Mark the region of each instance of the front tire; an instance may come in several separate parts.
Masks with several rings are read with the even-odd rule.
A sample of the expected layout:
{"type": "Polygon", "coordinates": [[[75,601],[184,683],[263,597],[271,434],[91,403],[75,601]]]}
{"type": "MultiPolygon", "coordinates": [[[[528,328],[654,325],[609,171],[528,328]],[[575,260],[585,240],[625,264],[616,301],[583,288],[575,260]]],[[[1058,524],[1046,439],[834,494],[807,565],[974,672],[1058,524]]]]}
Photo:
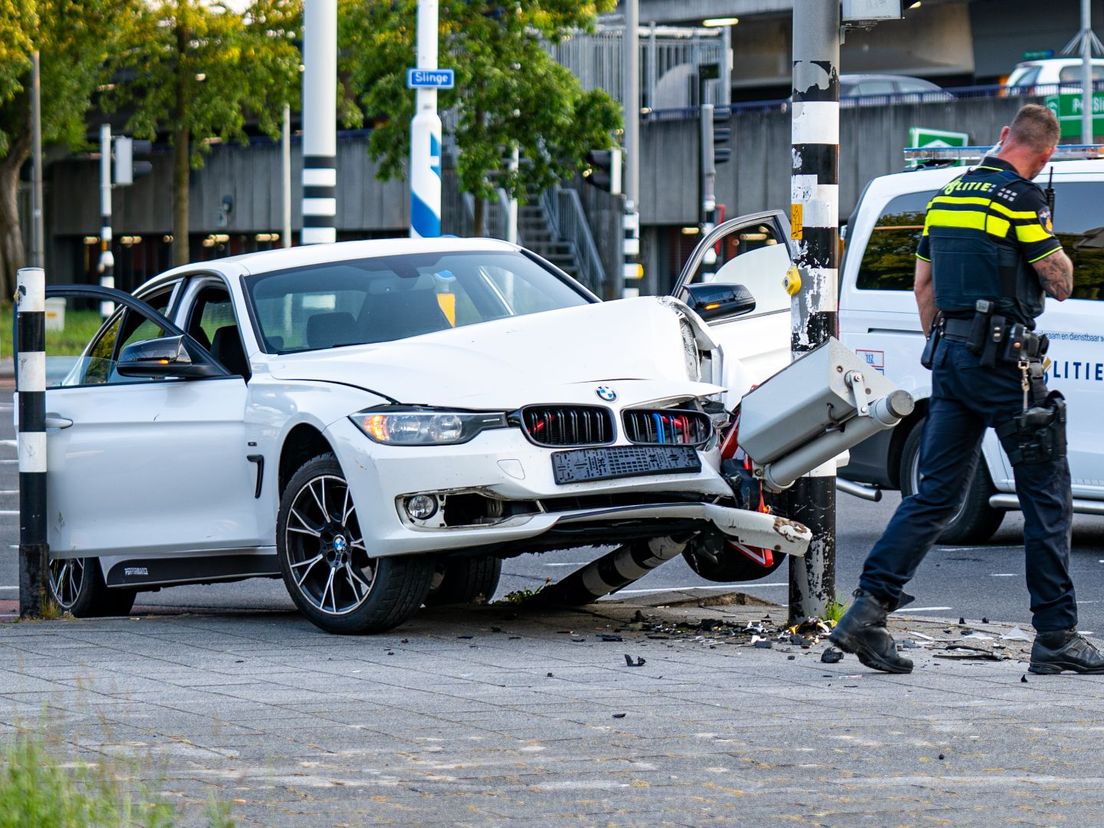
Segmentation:
{"type": "MultiPolygon", "coordinates": [[[[939,537],[939,543],[951,545],[971,545],[982,544],[989,540],[1002,523],[1005,513],[990,506],[989,499],[996,492],[983,458],[980,458],[974,475],[966,487],[964,500],[939,537]]],[[[903,445],[900,469],[900,485],[902,496],[906,497],[915,494],[919,486],[919,453],[924,421],[920,420],[910,432],[903,445]]]]}
{"type": "Polygon", "coordinates": [[[131,589],[108,588],[104,580],[99,560],[95,558],[58,558],[49,560],[49,586],[52,599],[61,610],[79,618],[125,616],[130,613],[136,598],[136,591],[131,589]]]}
{"type": "Polygon", "coordinates": [[[480,556],[450,559],[439,563],[435,569],[432,586],[425,602],[427,606],[438,606],[454,604],[467,604],[490,601],[499,585],[502,568],[502,559],[492,556],[480,556]]]}
{"type": "Polygon", "coordinates": [[[370,557],[342,468],[333,455],[326,454],[309,461],[292,477],[281,499],[277,527],[278,557],[286,588],[300,611],[317,627],[335,634],[362,634],[387,631],[409,619],[423,603],[431,584],[434,564],[429,556],[370,557]]]}

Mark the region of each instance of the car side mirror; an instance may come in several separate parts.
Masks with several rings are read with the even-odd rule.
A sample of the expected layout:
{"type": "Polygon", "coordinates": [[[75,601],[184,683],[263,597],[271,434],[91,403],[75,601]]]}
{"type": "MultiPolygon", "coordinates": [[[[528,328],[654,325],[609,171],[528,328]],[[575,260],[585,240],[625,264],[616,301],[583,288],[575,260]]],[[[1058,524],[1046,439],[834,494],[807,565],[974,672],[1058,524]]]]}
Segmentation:
{"type": "Polygon", "coordinates": [[[755,310],[756,300],[745,285],[712,282],[687,286],[687,305],[705,320],[743,315],[755,310]]]}
{"type": "Polygon", "coordinates": [[[176,378],[192,379],[219,376],[225,373],[212,363],[194,361],[185,344],[184,337],[179,335],[146,340],[134,343],[125,347],[119,357],[116,367],[117,372],[123,376],[153,378],[176,378]]]}

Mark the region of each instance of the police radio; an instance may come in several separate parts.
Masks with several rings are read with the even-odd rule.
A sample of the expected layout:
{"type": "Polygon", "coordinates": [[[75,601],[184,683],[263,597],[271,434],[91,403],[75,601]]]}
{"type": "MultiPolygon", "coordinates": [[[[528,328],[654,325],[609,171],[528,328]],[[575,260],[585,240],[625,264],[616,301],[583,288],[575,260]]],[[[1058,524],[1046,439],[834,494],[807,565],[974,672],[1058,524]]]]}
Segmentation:
{"type": "Polygon", "coordinates": [[[1055,192],[1053,186],[1053,172],[1054,168],[1051,164],[1048,177],[1048,184],[1044,192],[1051,218],[1052,223],[1053,222],[1055,213],[1055,192]]]}

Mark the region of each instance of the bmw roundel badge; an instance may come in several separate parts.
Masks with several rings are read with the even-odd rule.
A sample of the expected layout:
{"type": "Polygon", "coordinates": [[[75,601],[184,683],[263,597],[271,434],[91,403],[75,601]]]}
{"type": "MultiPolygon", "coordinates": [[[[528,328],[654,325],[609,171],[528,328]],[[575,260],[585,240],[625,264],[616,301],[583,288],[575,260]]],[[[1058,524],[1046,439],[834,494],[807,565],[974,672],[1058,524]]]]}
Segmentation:
{"type": "Polygon", "coordinates": [[[596,392],[597,396],[604,401],[611,402],[617,399],[617,393],[609,386],[602,385],[597,387],[596,392]]]}

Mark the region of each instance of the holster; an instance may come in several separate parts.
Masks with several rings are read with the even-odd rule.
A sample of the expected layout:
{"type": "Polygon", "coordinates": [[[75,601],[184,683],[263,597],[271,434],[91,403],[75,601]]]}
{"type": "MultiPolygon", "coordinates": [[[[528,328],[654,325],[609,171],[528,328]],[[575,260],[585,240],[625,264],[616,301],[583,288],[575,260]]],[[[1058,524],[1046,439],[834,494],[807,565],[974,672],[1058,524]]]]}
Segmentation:
{"type": "Polygon", "coordinates": [[[943,319],[938,313],[933,322],[922,353],[920,361],[923,368],[930,370],[933,366],[935,354],[943,334],[943,319]]]}
{"type": "Polygon", "coordinates": [[[1067,454],[1066,425],[1066,405],[1063,395],[1057,391],[1051,391],[1040,405],[1036,405],[1017,415],[996,428],[997,435],[1013,466],[1021,464],[1038,464],[1064,459],[1067,454]]]}

